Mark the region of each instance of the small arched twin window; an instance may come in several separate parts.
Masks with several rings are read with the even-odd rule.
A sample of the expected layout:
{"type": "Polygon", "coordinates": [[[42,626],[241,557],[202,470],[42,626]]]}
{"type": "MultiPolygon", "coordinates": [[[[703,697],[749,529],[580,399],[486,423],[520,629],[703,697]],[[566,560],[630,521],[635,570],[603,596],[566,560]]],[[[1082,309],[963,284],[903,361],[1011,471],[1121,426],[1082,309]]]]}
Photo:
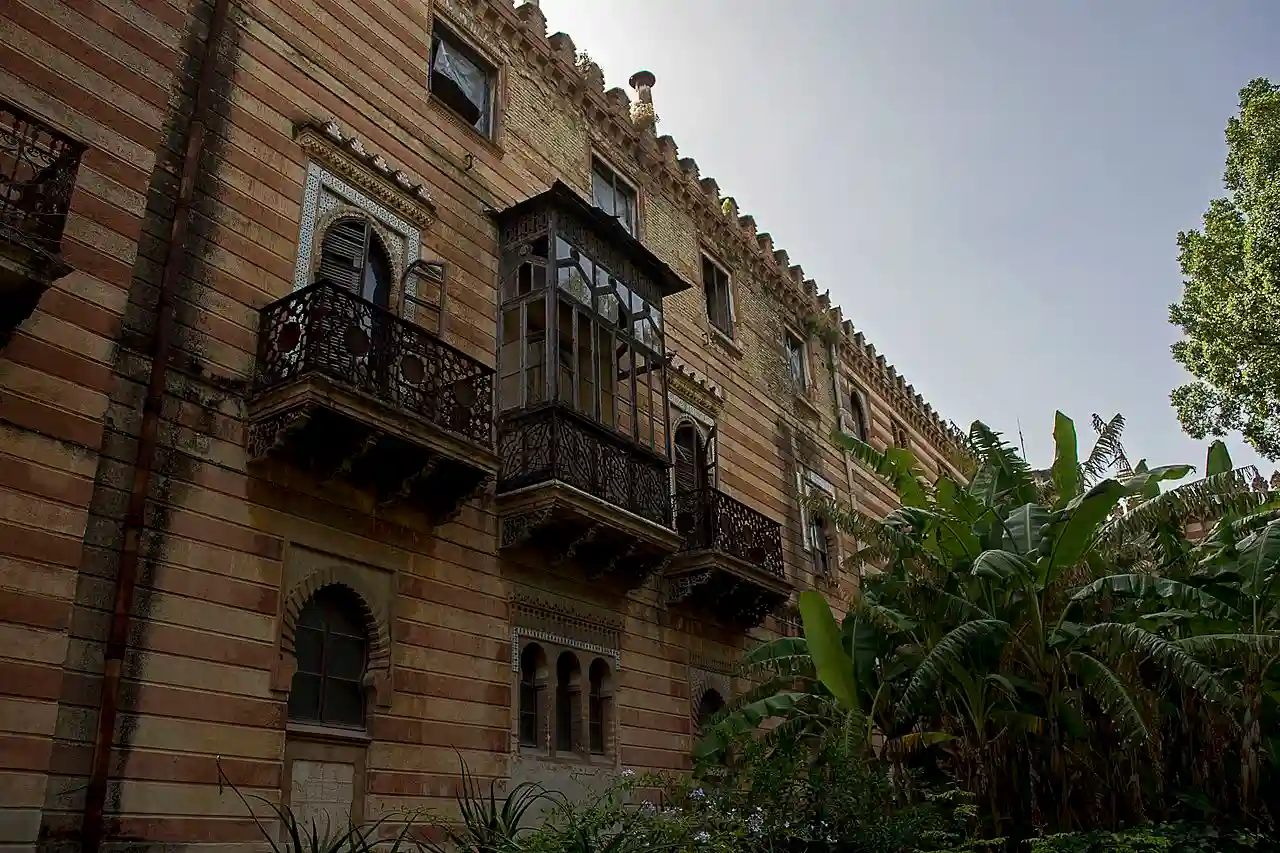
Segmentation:
{"type": "Polygon", "coordinates": [[[316,274],[316,281],[326,279],[383,308],[387,308],[390,303],[393,273],[390,258],[385,245],[368,218],[342,218],[329,226],[320,244],[320,259],[316,274]]]}
{"type": "Polygon", "coordinates": [[[536,749],[546,748],[550,753],[561,755],[607,755],[610,746],[608,736],[613,712],[613,687],[610,667],[602,657],[593,659],[584,674],[577,654],[570,650],[561,650],[530,642],[521,651],[518,708],[518,734],[521,747],[536,749]],[[554,665],[549,662],[548,648],[554,656],[554,665]]]}
{"type": "Polygon", "coordinates": [[[361,727],[365,725],[366,694],[364,678],[368,662],[369,644],[364,611],[356,594],[346,587],[335,584],[323,587],[310,598],[298,615],[294,636],[294,647],[297,665],[288,696],[288,719],[295,722],[344,727],[361,727]]]}
{"type": "Polygon", "coordinates": [[[699,701],[696,714],[696,721],[698,730],[703,730],[716,714],[723,710],[726,704],[724,699],[716,689],[708,688],[702,695],[699,701]]]}

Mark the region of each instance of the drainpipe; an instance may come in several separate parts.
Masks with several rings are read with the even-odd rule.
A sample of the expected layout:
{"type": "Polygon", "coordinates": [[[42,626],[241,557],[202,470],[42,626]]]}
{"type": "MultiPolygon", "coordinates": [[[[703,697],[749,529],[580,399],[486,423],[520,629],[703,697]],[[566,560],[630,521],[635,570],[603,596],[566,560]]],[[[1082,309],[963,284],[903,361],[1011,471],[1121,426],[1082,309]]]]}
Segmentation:
{"type": "Polygon", "coordinates": [[[155,327],[152,339],[150,372],[125,521],[114,596],[114,605],[106,647],[100,707],[81,830],[82,853],[98,853],[104,836],[104,812],[111,764],[113,735],[118,714],[123,664],[130,631],[139,563],[141,533],[145,524],[145,511],[158,449],[159,422],[176,323],[175,294],[180,277],[200,161],[204,150],[208,118],[213,108],[217,50],[229,17],[230,0],[215,0],[203,49],[192,117],[185,134],[185,153],[181,168],[178,193],[155,312],[155,327]]]}

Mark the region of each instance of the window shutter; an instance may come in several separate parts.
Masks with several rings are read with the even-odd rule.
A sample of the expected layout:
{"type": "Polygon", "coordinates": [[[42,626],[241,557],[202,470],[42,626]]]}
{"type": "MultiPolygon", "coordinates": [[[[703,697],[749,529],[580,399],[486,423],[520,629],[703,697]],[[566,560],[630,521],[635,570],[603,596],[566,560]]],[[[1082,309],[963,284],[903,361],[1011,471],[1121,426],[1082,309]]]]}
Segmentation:
{"type": "Polygon", "coordinates": [[[804,502],[807,496],[807,492],[804,488],[802,472],[797,468],[795,475],[796,487],[800,509],[800,517],[802,536],[802,547],[807,551],[812,547],[810,537],[808,512],[804,502]]]}
{"type": "Polygon", "coordinates": [[[369,224],[367,220],[343,220],[333,225],[326,231],[321,248],[320,261],[317,272],[317,280],[326,279],[357,294],[361,294],[363,273],[369,235],[369,224]]]}

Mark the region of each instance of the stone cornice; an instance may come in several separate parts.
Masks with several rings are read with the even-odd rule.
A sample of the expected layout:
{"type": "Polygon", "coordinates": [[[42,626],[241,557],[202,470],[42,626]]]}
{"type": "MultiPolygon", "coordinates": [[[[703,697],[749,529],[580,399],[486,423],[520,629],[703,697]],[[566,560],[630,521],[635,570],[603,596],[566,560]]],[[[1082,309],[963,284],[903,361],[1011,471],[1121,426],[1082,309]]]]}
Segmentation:
{"type": "Polygon", "coordinates": [[[314,159],[423,230],[427,230],[436,218],[436,207],[427,188],[405,171],[394,168],[378,153],[368,151],[360,140],[344,132],[334,120],[324,122],[310,121],[297,124],[294,129],[294,141],[314,159]]]}
{"type": "Polygon", "coordinates": [[[713,416],[719,415],[724,403],[723,392],[703,377],[699,377],[693,369],[673,358],[667,372],[668,391],[713,416]]]}

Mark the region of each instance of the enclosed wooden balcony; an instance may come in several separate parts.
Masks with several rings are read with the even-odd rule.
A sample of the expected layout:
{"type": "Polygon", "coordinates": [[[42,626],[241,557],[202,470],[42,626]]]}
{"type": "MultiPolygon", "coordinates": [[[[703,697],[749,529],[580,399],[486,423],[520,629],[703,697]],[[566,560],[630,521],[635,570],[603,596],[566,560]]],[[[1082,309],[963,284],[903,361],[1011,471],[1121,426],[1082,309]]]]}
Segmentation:
{"type": "Polygon", "coordinates": [[[0,348],[4,345],[17,327],[31,315],[49,284],[71,271],[61,258],[61,241],[83,147],[15,107],[0,101],[0,348]]]}
{"type": "Polygon", "coordinates": [[[675,528],[682,538],[680,552],[667,569],[670,603],[684,603],[716,621],[744,627],[758,625],[767,614],[783,604],[793,589],[787,578],[783,555],[781,525],[713,487],[706,487],[676,493],[674,504],[675,528]]]}
{"type": "Polygon", "coordinates": [[[658,572],[680,545],[671,518],[663,298],[688,287],[618,221],[559,182],[545,192],[498,214],[501,237],[499,359],[499,453],[501,464],[496,495],[503,549],[532,548],[553,565],[572,560],[592,577],[607,575],[630,589],[658,572]]]}
{"type": "Polygon", "coordinates": [[[452,347],[422,327],[402,319],[345,288],[323,280],[268,305],[261,313],[257,370],[249,416],[249,454],[254,460],[275,457],[312,472],[324,481],[339,479],[371,491],[382,505],[405,501],[422,509],[437,521],[448,520],[496,474],[498,465],[493,443],[493,370],[452,347]]]}

